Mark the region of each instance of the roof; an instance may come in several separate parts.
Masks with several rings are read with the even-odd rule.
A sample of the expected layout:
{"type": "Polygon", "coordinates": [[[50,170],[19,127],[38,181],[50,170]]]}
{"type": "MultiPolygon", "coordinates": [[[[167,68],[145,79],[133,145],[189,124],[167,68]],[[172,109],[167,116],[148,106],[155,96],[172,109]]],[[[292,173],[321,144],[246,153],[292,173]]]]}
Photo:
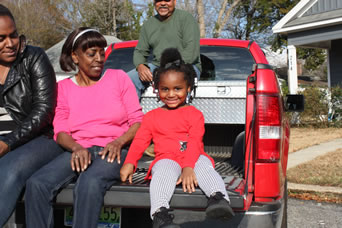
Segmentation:
{"type": "Polygon", "coordinates": [[[330,26],[338,25],[342,24],[342,0],[301,0],[298,4],[275,25],[272,29],[274,33],[290,33],[304,31],[312,29],[322,28],[330,26]]]}
{"type": "MultiPolygon", "coordinates": [[[[49,59],[52,64],[54,69],[57,74],[60,73],[65,73],[60,67],[59,60],[62,48],[63,45],[66,39],[66,38],[64,39],[47,50],[46,53],[48,55],[49,59]]],[[[103,35],[107,41],[108,46],[109,45],[113,43],[121,42],[122,41],[114,36],[103,35]]],[[[77,72],[70,72],[67,74],[74,74],[77,72]]]]}

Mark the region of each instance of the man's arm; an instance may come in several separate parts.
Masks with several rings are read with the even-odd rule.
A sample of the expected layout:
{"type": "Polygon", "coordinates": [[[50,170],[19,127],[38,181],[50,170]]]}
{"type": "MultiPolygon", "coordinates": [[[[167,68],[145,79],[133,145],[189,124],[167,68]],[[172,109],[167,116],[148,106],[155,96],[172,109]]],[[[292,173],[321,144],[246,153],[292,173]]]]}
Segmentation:
{"type": "Polygon", "coordinates": [[[136,67],[137,67],[141,64],[147,64],[147,59],[150,53],[150,48],[148,40],[148,36],[146,31],[145,26],[143,26],[140,33],[139,38],[139,40],[137,45],[135,48],[133,58],[133,62],[136,67]]]}
{"type": "Polygon", "coordinates": [[[183,60],[187,63],[192,64],[196,63],[199,61],[200,51],[200,35],[199,28],[198,24],[191,14],[188,13],[185,18],[181,23],[183,24],[183,36],[182,45],[184,49],[182,53],[183,60]]]}
{"type": "Polygon", "coordinates": [[[152,74],[150,70],[147,66],[147,59],[150,54],[150,45],[149,47],[148,37],[145,29],[144,25],[139,36],[139,41],[134,51],[133,60],[133,62],[139,74],[139,78],[143,81],[152,81],[152,74]]]}

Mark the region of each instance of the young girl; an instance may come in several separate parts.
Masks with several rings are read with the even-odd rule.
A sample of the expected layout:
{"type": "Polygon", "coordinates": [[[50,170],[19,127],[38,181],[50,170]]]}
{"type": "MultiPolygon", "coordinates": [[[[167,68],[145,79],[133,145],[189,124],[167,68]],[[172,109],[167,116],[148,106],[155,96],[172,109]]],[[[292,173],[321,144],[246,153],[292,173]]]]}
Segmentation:
{"type": "Polygon", "coordinates": [[[132,176],[137,166],[137,163],[152,140],[154,144],[155,158],[151,165],[146,178],[151,178],[150,188],[151,214],[153,221],[153,227],[180,227],[172,222],[173,217],[169,213],[169,202],[177,185],[181,183],[184,191],[191,193],[195,191],[195,187],[199,186],[209,198],[208,205],[206,212],[207,216],[211,218],[228,218],[233,217],[234,213],[229,205],[229,200],[224,183],[219,174],[215,171],[213,159],[204,152],[204,146],[202,140],[204,133],[204,118],[202,113],[193,106],[189,105],[191,98],[191,93],[194,88],[194,80],[196,74],[192,66],[183,62],[177,49],[167,49],[162,53],[161,63],[161,67],[154,71],[153,76],[154,87],[158,90],[158,97],[165,105],[147,113],[143,118],[141,126],[136,135],[130,148],[124,164],[120,171],[121,179],[124,183],[127,179],[132,183],[132,176]]]}

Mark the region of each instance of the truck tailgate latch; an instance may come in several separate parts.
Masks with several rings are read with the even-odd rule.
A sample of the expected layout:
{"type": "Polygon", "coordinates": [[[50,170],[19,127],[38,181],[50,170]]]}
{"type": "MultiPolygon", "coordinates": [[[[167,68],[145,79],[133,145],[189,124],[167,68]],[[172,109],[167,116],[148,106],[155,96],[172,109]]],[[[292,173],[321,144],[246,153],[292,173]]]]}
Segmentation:
{"type": "Polygon", "coordinates": [[[217,89],[217,94],[220,95],[225,95],[231,92],[230,91],[231,89],[229,87],[223,86],[218,86],[217,89]]]}

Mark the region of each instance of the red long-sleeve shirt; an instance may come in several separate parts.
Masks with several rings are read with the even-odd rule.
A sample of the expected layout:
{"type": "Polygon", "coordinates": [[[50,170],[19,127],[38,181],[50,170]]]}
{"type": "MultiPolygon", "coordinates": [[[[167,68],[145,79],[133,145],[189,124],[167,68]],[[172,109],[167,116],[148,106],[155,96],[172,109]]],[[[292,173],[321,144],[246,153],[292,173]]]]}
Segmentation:
{"type": "Polygon", "coordinates": [[[130,163],[137,167],[137,162],[142,156],[145,150],[150,144],[152,139],[154,146],[155,158],[150,166],[147,178],[150,178],[150,170],[156,162],[162,159],[170,159],[176,161],[182,168],[187,167],[195,168],[194,167],[200,155],[205,155],[211,160],[214,167],[214,163],[211,157],[204,152],[203,137],[205,131],[204,126],[204,118],[202,113],[193,106],[186,106],[173,110],[168,110],[161,108],[155,109],[147,113],[144,117],[140,127],[133,141],[124,163],[130,163]]]}

